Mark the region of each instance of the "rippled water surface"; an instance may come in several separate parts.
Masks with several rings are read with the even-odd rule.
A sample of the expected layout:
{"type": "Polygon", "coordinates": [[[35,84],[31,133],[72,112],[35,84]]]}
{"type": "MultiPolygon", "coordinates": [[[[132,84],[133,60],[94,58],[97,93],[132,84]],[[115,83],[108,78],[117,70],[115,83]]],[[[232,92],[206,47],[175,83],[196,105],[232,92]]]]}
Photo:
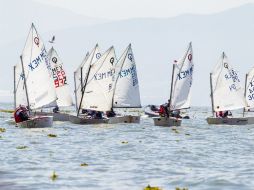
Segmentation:
{"type": "MultiPolygon", "coordinates": [[[[68,122],[55,122],[53,128],[41,129],[19,129],[9,122],[11,114],[0,113],[1,128],[6,128],[5,132],[0,133],[1,154],[0,173],[0,189],[6,190],[19,189],[48,189],[66,189],[70,190],[85,189],[109,190],[113,189],[130,190],[142,190],[146,185],[158,186],[165,190],[170,190],[179,187],[186,187],[190,190],[195,189],[203,190],[208,189],[235,189],[239,190],[254,189],[254,125],[244,126],[208,126],[204,118],[210,115],[210,110],[206,108],[192,108],[189,114],[193,119],[183,121],[182,126],[169,128],[154,126],[151,118],[141,117],[141,124],[94,125],[85,126],[72,124],[68,122]],[[50,177],[54,170],[59,177],[53,181],[50,177]],[[48,134],[54,134],[58,137],[48,137],[48,134]],[[21,146],[28,146],[24,149],[17,149],[21,146]],[[81,166],[82,162],[89,166],[81,166]]],[[[11,105],[1,104],[1,107],[7,108],[11,105]]]]}

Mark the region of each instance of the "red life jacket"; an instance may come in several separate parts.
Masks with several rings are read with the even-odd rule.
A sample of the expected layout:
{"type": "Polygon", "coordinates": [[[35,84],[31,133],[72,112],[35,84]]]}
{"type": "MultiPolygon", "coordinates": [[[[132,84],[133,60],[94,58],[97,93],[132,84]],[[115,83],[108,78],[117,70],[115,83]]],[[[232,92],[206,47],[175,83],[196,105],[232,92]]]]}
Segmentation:
{"type": "Polygon", "coordinates": [[[17,108],[16,109],[14,113],[14,118],[16,123],[23,122],[23,120],[21,116],[22,112],[24,115],[27,115],[27,109],[25,107],[21,106],[20,106],[17,108]]]}

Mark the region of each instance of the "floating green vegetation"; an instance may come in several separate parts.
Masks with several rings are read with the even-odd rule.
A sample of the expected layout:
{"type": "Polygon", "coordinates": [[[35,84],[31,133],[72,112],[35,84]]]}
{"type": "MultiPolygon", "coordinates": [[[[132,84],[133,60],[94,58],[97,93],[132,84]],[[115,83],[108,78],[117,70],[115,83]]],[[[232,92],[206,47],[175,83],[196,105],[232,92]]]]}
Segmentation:
{"type": "Polygon", "coordinates": [[[81,164],[80,165],[80,166],[85,167],[89,166],[88,165],[87,163],[83,163],[81,164]]]}
{"type": "Polygon", "coordinates": [[[175,190],[188,190],[188,188],[182,188],[176,187],[175,190]]]}
{"type": "Polygon", "coordinates": [[[49,134],[46,136],[51,137],[57,137],[57,135],[53,134],[49,134]]]}
{"type": "Polygon", "coordinates": [[[162,189],[158,187],[154,187],[149,185],[142,190],[162,190],[162,189]]]}
{"type": "Polygon", "coordinates": [[[6,129],[4,128],[0,128],[0,132],[3,132],[1,133],[6,132],[6,129]]]}
{"type": "Polygon", "coordinates": [[[9,113],[13,113],[15,111],[13,110],[8,110],[0,109],[0,112],[9,113]]]}
{"type": "Polygon", "coordinates": [[[128,144],[128,141],[123,141],[120,143],[124,144],[128,144]]]}
{"type": "Polygon", "coordinates": [[[17,146],[16,149],[27,149],[29,147],[27,146],[17,146]]]}
{"type": "Polygon", "coordinates": [[[58,176],[54,170],[52,174],[50,177],[52,181],[55,181],[58,177],[58,176]]]}
{"type": "Polygon", "coordinates": [[[184,134],[187,136],[190,136],[190,134],[188,133],[184,134]]]}
{"type": "Polygon", "coordinates": [[[172,128],[172,131],[176,132],[174,133],[179,133],[179,132],[176,128],[172,128]]]}

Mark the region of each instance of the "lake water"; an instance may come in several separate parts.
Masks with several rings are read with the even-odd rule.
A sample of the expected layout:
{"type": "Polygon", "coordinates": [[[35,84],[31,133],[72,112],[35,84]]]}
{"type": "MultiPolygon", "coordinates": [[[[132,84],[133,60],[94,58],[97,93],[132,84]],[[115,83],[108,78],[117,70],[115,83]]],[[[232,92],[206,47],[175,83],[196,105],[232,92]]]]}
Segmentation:
{"type": "MultiPolygon", "coordinates": [[[[174,127],[170,128],[154,126],[152,119],[142,116],[140,124],[92,125],[85,126],[72,124],[68,122],[55,122],[53,128],[41,129],[23,129],[17,128],[9,122],[10,114],[0,113],[1,128],[6,128],[5,132],[0,133],[0,143],[1,147],[0,158],[0,190],[6,190],[21,189],[42,190],[58,189],[63,190],[89,189],[104,190],[141,190],[148,185],[160,187],[165,190],[173,190],[177,187],[186,187],[190,190],[216,190],[221,189],[240,190],[249,190],[254,189],[254,125],[244,126],[208,126],[204,118],[211,115],[209,108],[195,108],[190,109],[189,114],[192,119],[183,121],[181,127],[174,127]],[[54,170],[57,176],[55,180],[50,179],[54,170]],[[50,138],[48,134],[58,135],[50,138]],[[89,166],[80,166],[84,163],[89,166]],[[27,147],[22,149],[22,145],[27,147]]],[[[7,104],[1,104],[1,108],[12,108],[7,104]]]]}

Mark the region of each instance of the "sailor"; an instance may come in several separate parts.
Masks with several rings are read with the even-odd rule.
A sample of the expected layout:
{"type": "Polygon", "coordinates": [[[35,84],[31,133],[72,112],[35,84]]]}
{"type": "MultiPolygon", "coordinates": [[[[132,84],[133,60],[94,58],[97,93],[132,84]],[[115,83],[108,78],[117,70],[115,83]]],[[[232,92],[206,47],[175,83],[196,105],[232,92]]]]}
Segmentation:
{"type": "Polygon", "coordinates": [[[55,108],[53,108],[53,113],[58,113],[59,111],[59,106],[58,108],[57,104],[55,108]]]}
{"type": "Polygon", "coordinates": [[[115,117],[116,115],[116,114],[113,110],[113,109],[112,107],[110,111],[106,111],[106,116],[109,117],[115,117]]]}
{"type": "Polygon", "coordinates": [[[16,109],[14,113],[14,118],[16,123],[19,123],[25,121],[29,119],[28,109],[24,106],[21,106],[21,105],[17,108],[16,109]]]}
{"type": "Polygon", "coordinates": [[[182,116],[180,114],[180,110],[173,110],[172,112],[171,110],[170,116],[173,117],[178,118],[182,118],[182,116]]]}

